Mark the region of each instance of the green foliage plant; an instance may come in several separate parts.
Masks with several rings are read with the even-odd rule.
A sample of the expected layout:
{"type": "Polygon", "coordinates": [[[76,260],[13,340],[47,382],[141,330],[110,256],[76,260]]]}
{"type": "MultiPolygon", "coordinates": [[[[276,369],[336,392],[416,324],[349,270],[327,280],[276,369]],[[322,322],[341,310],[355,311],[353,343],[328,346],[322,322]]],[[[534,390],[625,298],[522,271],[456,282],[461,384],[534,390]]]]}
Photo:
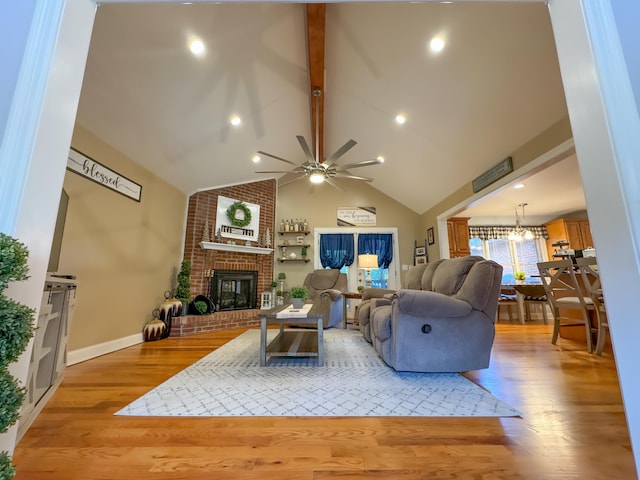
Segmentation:
{"type": "Polygon", "coordinates": [[[301,249],[301,255],[302,257],[306,257],[307,253],[307,247],[305,246],[304,245],[301,249]]]}
{"type": "Polygon", "coordinates": [[[295,286],[291,288],[290,296],[293,298],[299,298],[303,300],[307,300],[309,293],[306,287],[302,286],[295,286]]]}
{"type": "Polygon", "coordinates": [[[284,272],[280,272],[278,275],[278,279],[281,280],[285,280],[286,278],[286,274],[284,272]]]}
{"type": "MultiPolygon", "coordinates": [[[[14,424],[18,421],[20,408],[23,403],[26,391],[8,371],[8,366],[16,360],[22,354],[34,332],[34,310],[7,297],[3,292],[10,282],[26,280],[28,276],[28,249],[24,244],[5,234],[0,233],[0,433],[4,433],[14,424]]],[[[0,452],[0,480],[8,480],[13,478],[16,472],[8,452],[0,452]]]]}
{"type": "Polygon", "coordinates": [[[194,304],[195,307],[201,315],[203,315],[207,312],[208,306],[206,302],[202,301],[196,301],[194,304]]]}
{"type": "Polygon", "coordinates": [[[180,271],[177,276],[177,285],[175,293],[175,297],[179,300],[185,305],[189,302],[190,298],[190,282],[191,266],[190,262],[186,261],[182,261],[180,271]]]}
{"type": "Polygon", "coordinates": [[[514,276],[516,280],[524,280],[526,279],[526,275],[525,272],[519,271],[517,272],[515,272],[514,276]]]}

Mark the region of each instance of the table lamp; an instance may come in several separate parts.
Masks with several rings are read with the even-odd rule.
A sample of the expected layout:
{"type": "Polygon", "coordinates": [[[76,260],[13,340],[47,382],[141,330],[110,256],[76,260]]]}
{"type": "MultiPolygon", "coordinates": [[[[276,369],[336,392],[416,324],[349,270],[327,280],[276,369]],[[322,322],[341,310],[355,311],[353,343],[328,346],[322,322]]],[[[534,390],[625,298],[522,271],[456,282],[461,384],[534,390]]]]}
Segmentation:
{"type": "Polygon", "coordinates": [[[370,273],[371,269],[378,269],[378,256],[375,254],[362,254],[358,256],[358,267],[365,270],[365,285],[370,288],[371,282],[371,278],[370,273]]]}

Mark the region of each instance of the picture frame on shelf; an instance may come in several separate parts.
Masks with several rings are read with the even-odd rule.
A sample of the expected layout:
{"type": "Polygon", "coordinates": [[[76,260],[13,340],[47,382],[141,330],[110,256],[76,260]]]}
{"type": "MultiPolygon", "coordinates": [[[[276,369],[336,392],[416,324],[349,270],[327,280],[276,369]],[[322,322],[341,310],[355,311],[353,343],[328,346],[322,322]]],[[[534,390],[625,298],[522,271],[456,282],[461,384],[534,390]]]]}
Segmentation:
{"type": "Polygon", "coordinates": [[[425,247],[416,247],[415,250],[415,255],[418,256],[423,256],[426,254],[426,250],[425,247]]]}
{"type": "Polygon", "coordinates": [[[425,264],[426,262],[426,256],[416,256],[415,259],[415,263],[416,265],[425,264]]]}
{"type": "Polygon", "coordinates": [[[434,227],[431,227],[427,229],[427,237],[428,245],[432,245],[435,243],[434,232],[434,227]]]}

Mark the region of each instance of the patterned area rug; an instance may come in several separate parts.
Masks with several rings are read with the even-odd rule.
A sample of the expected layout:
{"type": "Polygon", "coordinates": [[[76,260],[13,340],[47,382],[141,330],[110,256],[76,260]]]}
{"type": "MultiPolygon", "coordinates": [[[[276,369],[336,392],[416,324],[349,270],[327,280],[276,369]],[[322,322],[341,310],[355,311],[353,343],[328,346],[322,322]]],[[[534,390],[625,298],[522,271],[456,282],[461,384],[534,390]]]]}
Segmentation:
{"type": "MultiPolygon", "coordinates": [[[[518,416],[519,412],[504,403],[482,388],[458,374],[397,373],[381,360],[359,332],[351,330],[331,329],[324,331],[325,366],[316,366],[316,358],[272,358],[268,367],[259,367],[259,330],[250,330],[200,360],[116,413],[116,415],[143,416],[518,416]]],[[[277,330],[269,330],[270,338],[276,335],[277,330]]]]}

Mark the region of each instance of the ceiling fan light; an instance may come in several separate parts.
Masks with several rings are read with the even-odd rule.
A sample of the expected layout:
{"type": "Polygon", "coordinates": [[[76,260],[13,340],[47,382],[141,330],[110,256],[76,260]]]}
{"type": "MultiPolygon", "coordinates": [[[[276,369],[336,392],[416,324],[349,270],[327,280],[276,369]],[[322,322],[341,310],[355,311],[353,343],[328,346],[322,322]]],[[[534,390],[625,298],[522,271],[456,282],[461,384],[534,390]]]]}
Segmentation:
{"type": "Polygon", "coordinates": [[[323,183],[325,178],[324,174],[319,172],[313,172],[309,177],[311,183],[318,184],[323,183]]]}

